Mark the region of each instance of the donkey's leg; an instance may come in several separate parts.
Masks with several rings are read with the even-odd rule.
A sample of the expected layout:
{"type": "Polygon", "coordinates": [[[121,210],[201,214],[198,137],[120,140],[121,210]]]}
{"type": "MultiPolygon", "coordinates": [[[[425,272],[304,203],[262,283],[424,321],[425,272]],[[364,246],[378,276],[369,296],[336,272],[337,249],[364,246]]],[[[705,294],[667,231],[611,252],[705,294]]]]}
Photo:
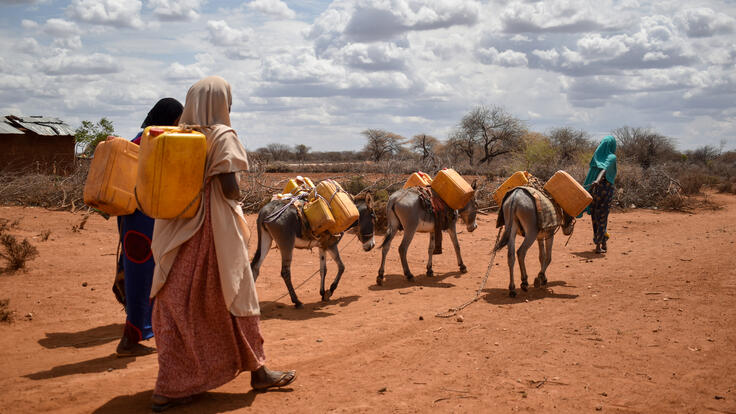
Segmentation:
{"type": "Polygon", "coordinates": [[[414,277],[410,270],[408,263],[407,256],[408,249],[417,229],[417,225],[412,225],[405,227],[403,236],[402,240],[398,249],[401,261],[404,274],[408,280],[413,280],[414,277]]]}
{"type": "Polygon", "coordinates": [[[546,270],[551,263],[552,255],[552,249],[553,245],[554,237],[550,237],[549,239],[545,240],[545,259],[540,272],[539,276],[542,286],[546,286],[548,281],[546,277],[546,270]]]}
{"type": "Polygon", "coordinates": [[[298,299],[292,284],[290,268],[292,260],[292,257],[295,245],[295,235],[290,238],[282,239],[278,245],[282,258],[282,264],[281,275],[287,287],[290,297],[296,308],[302,308],[303,304],[298,299]]]}
{"type": "Polygon", "coordinates": [[[263,228],[258,231],[259,240],[258,243],[258,247],[254,259],[251,263],[251,269],[253,274],[254,282],[259,276],[259,270],[265,259],[270,250],[271,245],[272,241],[272,237],[268,229],[263,228]]]}
{"type": "Polygon", "coordinates": [[[320,265],[319,269],[320,275],[320,295],[324,302],[325,300],[325,282],[327,270],[326,267],[326,255],[325,250],[321,246],[319,249],[319,261],[320,265]]]}
{"type": "Polygon", "coordinates": [[[381,250],[381,263],[378,271],[378,275],[376,281],[377,285],[382,285],[384,277],[384,269],[385,265],[386,257],[390,249],[391,243],[395,235],[395,230],[391,231],[389,227],[382,243],[381,250]]]}
{"type": "Polygon", "coordinates": [[[467,273],[467,268],[464,264],[461,255],[459,242],[458,242],[456,229],[455,224],[457,223],[451,223],[448,228],[448,232],[454,248],[460,272],[463,273],[467,273]]]}
{"type": "Polygon", "coordinates": [[[514,217],[510,215],[512,209],[504,209],[505,226],[510,227],[510,235],[507,244],[507,259],[509,270],[509,297],[515,297],[517,293],[516,294],[514,279],[515,251],[515,244],[516,236],[518,231],[519,225],[514,217]]]}
{"type": "Polygon", "coordinates": [[[337,243],[326,251],[330,254],[330,256],[336,263],[338,267],[338,271],[335,279],[330,286],[330,290],[323,295],[322,300],[325,301],[329,300],[336,289],[340,281],[341,277],[345,270],[345,266],[340,257],[338,248],[338,244],[337,243]]]}
{"type": "Polygon", "coordinates": [[[544,275],[544,271],[545,267],[544,263],[545,259],[545,239],[537,239],[539,253],[540,271],[538,275],[534,280],[534,288],[538,288],[541,286],[544,275]]]}
{"type": "Polygon", "coordinates": [[[429,277],[433,277],[432,261],[434,249],[435,247],[435,232],[431,231],[429,234],[428,258],[427,265],[426,276],[429,277]]]}
{"type": "Polygon", "coordinates": [[[524,240],[521,245],[517,251],[517,256],[518,256],[521,275],[521,286],[522,290],[527,291],[528,289],[528,276],[525,264],[525,259],[527,251],[534,242],[538,233],[535,228],[530,228],[525,230],[526,235],[524,240]]]}

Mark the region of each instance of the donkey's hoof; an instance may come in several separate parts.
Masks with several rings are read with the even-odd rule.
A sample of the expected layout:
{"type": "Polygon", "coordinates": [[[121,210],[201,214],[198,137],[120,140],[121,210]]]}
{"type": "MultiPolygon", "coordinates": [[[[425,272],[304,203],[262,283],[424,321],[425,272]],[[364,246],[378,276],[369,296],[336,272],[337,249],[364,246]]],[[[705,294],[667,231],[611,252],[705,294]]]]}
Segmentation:
{"type": "Polygon", "coordinates": [[[542,283],[540,277],[536,277],[534,280],[534,287],[536,288],[540,288],[542,283]]]}
{"type": "Polygon", "coordinates": [[[298,309],[302,309],[304,307],[303,303],[299,302],[296,302],[294,305],[295,308],[298,309]]]}
{"type": "Polygon", "coordinates": [[[431,269],[427,269],[426,274],[427,277],[433,277],[434,275],[433,270],[431,269]]]}
{"type": "Polygon", "coordinates": [[[414,279],[414,275],[410,273],[406,273],[405,276],[408,282],[409,281],[413,281],[414,279]]]}
{"type": "Polygon", "coordinates": [[[521,289],[526,292],[527,290],[528,292],[528,283],[525,281],[521,283],[521,289]]]}
{"type": "Polygon", "coordinates": [[[511,298],[515,298],[517,294],[515,290],[511,290],[509,291],[509,295],[511,298]]]}
{"type": "Polygon", "coordinates": [[[332,292],[330,291],[326,291],[322,296],[322,302],[328,302],[330,299],[332,295],[332,292]]]}
{"type": "Polygon", "coordinates": [[[460,265],[459,269],[461,273],[465,274],[466,273],[468,272],[467,267],[463,264],[464,265],[460,265]]]}
{"type": "Polygon", "coordinates": [[[383,277],[382,275],[378,275],[376,279],[376,283],[379,287],[380,286],[383,284],[383,277]]]}

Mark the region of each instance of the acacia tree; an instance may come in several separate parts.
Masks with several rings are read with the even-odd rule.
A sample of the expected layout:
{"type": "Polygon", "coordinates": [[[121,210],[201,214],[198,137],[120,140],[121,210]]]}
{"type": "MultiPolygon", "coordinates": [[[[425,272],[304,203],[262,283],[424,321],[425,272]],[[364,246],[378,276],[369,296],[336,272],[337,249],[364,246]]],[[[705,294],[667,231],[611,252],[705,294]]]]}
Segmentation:
{"type": "Polygon", "coordinates": [[[466,133],[463,130],[459,129],[452,132],[448,140],[447,146],[452,148],[456,152],[461,153],[467,157],[470,165],[473,165],[474,156],[478,145],[473,136],[466,133]]]}
{"type": "MultiPolygon", "coordinates": [[[[460,143],[466,148],[462,151],[467,153],[470,148],[476,146],[480,149],[481,155],[478,164],[488,163],[497,156],[511,152],[519,146],[520,140],[526,131],[526,126],[524,122],[508,113],[503,108],[496,106],[489,107],[478,106],[461,119],[458,131],[461,136],[460,143]]],[[[472,165],[472,154],[468,156],[472,165]]]]}
{"type": "Polygon", "coordinates": [[[648,128],[623,126],[612,131],[619,144],[617,152],[624,158],[630,159],[638,163],[642,168],[647,169],[654,164],[661,162],[673,156],[676,152],[674,145],[671,139],[648,128]]]}
{"type": "Polygon", "coordinates": [[[109,120],[103,116],[97,123],[92,123],[91,121],[83,120],[80,126],[76,129],[74,134],[75,140],[75,147],[82,147],[82,153],[87,156],[91,156],[99,143],[107,139],[108,136],[114,135],[114,129],[112,121],[109,120]]]}
{"type": "Polygon", "coordinates": [[[279,143],[273,143],[266,146],[267,151],[271,154],[272,159],[278,161],[285,161],[289,159],[292,154],[290,149],[287,145],[279,143]]]}
{"type": "Polygon", "coordinates": [[[379,161],[385,157],[397,154],[401,151],[401,143],[404,139],[402,136],[386,131],[378,129],[368,129],[360,133],[366,137],[367,142],[363,150],[371,161],[379,161]]]}
{"type": "Polygon", "coordinates": [[[298,161],[302,163],[306,160],[307,155],[311,148],[310,147],[303,144],[299,144],[294,147],[294,153],[298,161]]]}
{"type": "Polygon", "coordinates": [[[435,155],[436,149],[439,143],[438,139],[432,136],[425,134],[416,134],[410,141],[410,149],[421,156],[422,162],[424,162],[428,159],[434,159],[435,155]]]}
{"type": "Polygon", "coordinates": [[[565,166],[575,163],[579,158],[581,154],[587,153],[595,149],[595,147],[590,138],[589,134],[581,129],[577,130],[571,127],[567,126],[553,129],[549,132],[549,137],[550,141],[555,148],[557,152],[560,165],[565,166]]]}

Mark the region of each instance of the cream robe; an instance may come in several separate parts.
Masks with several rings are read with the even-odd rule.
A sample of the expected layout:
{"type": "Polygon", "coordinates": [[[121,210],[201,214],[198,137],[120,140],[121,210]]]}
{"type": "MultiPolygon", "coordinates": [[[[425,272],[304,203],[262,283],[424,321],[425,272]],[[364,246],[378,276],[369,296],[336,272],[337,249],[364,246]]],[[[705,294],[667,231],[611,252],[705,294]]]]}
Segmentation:
{"type": "MultiPolygon", "coordinates": [[[[248,169],[247,155],[234,130],[224,125],[216,125],[206,132],[207,142],[206,180],[211,187],[210,204],[213,235],[223,296],[230,312],[236,316],[254,316],[260,314],[259,304],[250,265],[247,245],[249,231],[239,203],[224,196],[217,174],[242,171],[248,169]]],[[[151,299],[163,286],[181,245],[191,238],[201,227],[205,217],[204,203],[201,203],[195,216],[189,219],[155,220],[153,238],[151,248],[156,263],[151,291],[151,299]]]]}

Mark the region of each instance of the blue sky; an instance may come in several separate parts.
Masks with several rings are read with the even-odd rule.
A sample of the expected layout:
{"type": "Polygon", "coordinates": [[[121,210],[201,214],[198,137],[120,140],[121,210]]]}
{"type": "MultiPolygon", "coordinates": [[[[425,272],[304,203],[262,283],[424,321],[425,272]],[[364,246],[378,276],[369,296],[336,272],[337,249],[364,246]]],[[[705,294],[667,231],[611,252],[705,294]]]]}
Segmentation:
{"type": "Polygon", "coordinates": [[[542,132],[565,125],[583,129],[598,137],[624,125],[651,128],[674,139],[681,150],[710,145],[736,149],[736,6],[733,1],[573,1],[374,0],[298,1],[264,0],[232,1],[180,0],[0,0],[0,113],[57,116],[76,128],[82,120],[112,119],[119,135],[132,137],[151,106],[161,97],[172,96],[183,101],[189,86],[203,76],[221,75],[233,85],[232,123],[250,150],[272,143],[305,144],[316,150],[351,150],[363,147],[362,130],[379,127],[408,137],[424,132],[444,140],[463,116],[477,105],[498,105],[527,122],[531,130],[542,132]]]}

